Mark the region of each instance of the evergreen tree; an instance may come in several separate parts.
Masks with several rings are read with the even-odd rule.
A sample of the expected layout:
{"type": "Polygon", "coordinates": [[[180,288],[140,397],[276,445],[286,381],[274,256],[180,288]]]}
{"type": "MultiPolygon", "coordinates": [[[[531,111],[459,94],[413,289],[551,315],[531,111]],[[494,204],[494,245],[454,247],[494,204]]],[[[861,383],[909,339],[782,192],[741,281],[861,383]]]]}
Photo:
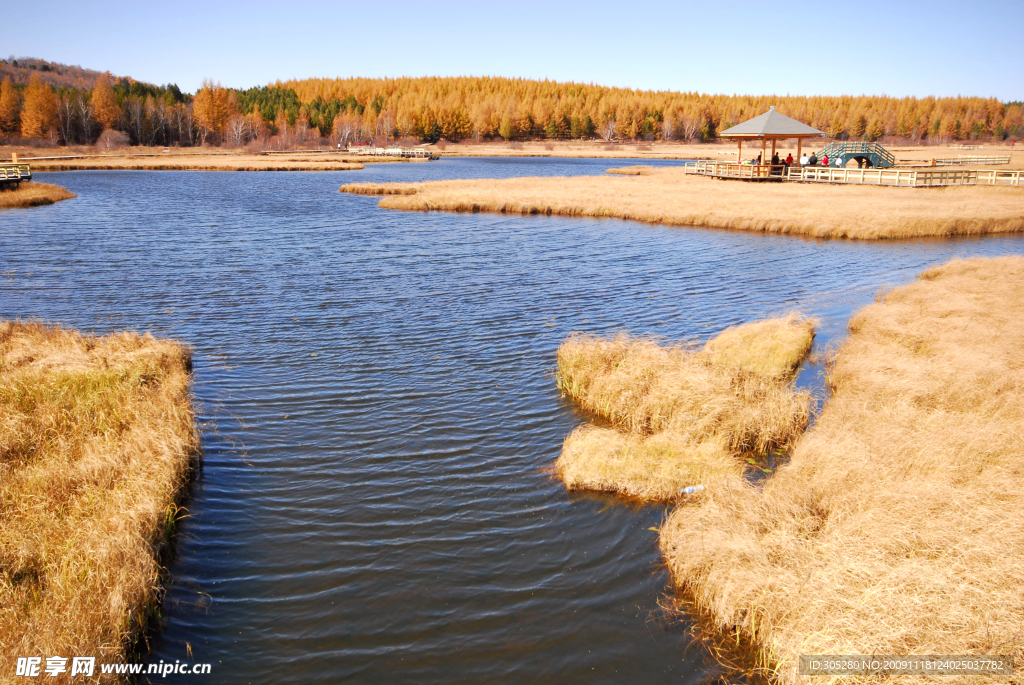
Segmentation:
{"type": "Polygon", "coordinates": [[[545,134],[547,138],[551,139],[555,139],[559,137],[559,129],[556,120],[553,118],[549,120],[549,121],[545,128],[545,134]]]}

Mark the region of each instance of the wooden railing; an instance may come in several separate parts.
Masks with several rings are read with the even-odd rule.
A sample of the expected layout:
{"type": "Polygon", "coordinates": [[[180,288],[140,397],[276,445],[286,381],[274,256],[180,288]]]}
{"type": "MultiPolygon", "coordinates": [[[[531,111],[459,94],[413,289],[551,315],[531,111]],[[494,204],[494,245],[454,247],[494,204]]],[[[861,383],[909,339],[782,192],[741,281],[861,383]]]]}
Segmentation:
{"type": "Polygon", "coordinates": [[[1021,171],[971,170],[927,171],[887,169],[851,169],[819,167],[790,167],[785,180],[792,181],[918,187],[964,185],[1021,186],[1021,171]]]}
{"type": "Polygon", "coordinates": [[[955,158],[935,159],[935,165],[940,166],[964,165],[973,164],[984,165],[1009,164],[1011,160],[1011,155],[993,155],[989,156],[979,155],[959,155],[955,158]]]}
{"type": "Polygon", "coordinates": [[[950,144],[949,147],[951,149],[963,149],[968,150],[979,149],[983,148],[983,145],[955,144],[950,144]]]}
{"type": "Polygon", "coordinates": [[[432,159],[437,157],[429,151],[421,148],[387,147],[361,147],[353,148],[349,147],[348,152],[363,156],[377,156],[409,158],[432,159]]]}
{"type": "Polygon", "coordinates": [[[769,165],[740,164],[733,162],[699,161],[686,163],[684,167],[684,173],[690,173],[721,178],[727,178],[748,179],[752,180],[776,178],[781,180],[785,169],[784,165],[769,165]]]}
{"type": "Polygon", "coordinates": [[[830,159],[846,156],[874,156],[879,162],[878,166],[894,166],[896,161],[895,155],[880,144],[875,142],[857,141],[849,142],[833,142],[828,144],[816,155],[820,159],[826,156],[830,159]],[[882,160],[887,164],[881,164],[882,160]]]}
{"type": "Polygon", "coordinates": [[[9,163],[0,163],[0,182],[18,182],[31,180],[31,171],[29,165],[25,164],[9,163]]]}

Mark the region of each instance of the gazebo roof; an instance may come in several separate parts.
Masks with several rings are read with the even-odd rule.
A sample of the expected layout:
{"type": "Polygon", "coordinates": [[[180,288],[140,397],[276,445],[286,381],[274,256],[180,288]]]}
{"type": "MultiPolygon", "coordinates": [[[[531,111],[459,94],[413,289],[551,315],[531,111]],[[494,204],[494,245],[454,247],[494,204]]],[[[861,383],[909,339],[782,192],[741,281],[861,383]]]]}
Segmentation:
{"type": "Polygon", "coordinates": [[[776,138],[812,136],[824,135],[824,133],[805,124],[776,112],[773,105],[768,112],[719,133],[720,137],[757,137],[776,138]]]}

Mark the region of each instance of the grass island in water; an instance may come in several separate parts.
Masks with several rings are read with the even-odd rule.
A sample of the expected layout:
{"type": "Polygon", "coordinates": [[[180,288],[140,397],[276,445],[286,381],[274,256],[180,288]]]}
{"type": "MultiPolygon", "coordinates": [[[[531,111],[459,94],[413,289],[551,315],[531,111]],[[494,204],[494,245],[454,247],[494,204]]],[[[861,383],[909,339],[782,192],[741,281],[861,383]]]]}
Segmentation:
{"type": "Polygon", "coordinates": [[[14,674],[17,655],[89,655],[104,663],[124,660],[148,623],[159,614],[160,559],[179,514],[178,505],[197,454],[198,440],[190,398],[190,352],[178,343],[127,333],[96,337],[37,323],[0,322],[0,619],[0,673],[14,674]]]}

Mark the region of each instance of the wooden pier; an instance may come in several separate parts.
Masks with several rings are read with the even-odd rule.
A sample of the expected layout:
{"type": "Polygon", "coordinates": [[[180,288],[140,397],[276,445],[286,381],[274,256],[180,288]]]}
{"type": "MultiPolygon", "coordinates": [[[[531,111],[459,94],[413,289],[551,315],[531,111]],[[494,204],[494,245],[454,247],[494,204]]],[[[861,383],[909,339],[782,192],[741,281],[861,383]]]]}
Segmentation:
{"type": "Polygon", "coordinates": [[[429,151],[421,148],[410,148],[394,146],[390,147],[360,147],[352,148],[351,146],[346,150],[351,153],[362,156],[397,157],[402,158],[415,159],[434,160],[439,159],[439,155],[433,154],[429,151]]]}
{"type": "Polygon", "coordinates": [[[0,188],[17,188],[21,182],[31,181],[32,177],[31,171],[29,165],[25,164],[20,164],[16,163],[0,163],[0,188]]]}
{"type": "Polygon", "coordinates": [[[1022,171],[974,170],[943,170],[861,169],[812,166],[802,167],[791,165],[788,169],[783,165],[756,165],[701,161],[684,164],[684,173],[700,175],[715,178],[770,182],[792,182],[871,185],[901,187],[940,187],[964,185],[1022,186],[1022,171]]]}

